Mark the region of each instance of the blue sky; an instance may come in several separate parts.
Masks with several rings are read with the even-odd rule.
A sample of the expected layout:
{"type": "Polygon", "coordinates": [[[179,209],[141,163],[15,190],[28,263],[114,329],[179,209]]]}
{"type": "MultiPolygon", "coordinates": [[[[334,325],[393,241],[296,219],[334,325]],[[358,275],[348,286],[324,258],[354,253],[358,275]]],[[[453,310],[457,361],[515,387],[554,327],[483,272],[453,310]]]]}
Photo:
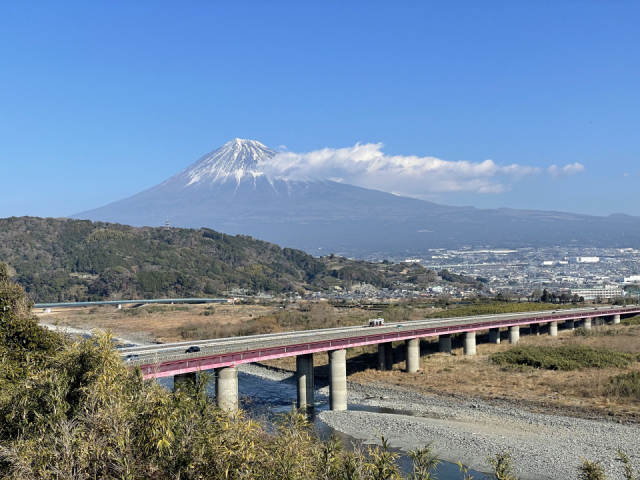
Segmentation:
{"type": "Polygon", "coordinates": [[[397,165],[440,159],[445,167],[431,175],[428,169],[404,184],[403,175],[386,181],[348,169],[345,180],[452,205],[548,209],[604,215],[617,212],[640,215],[637,193],[640,180],[640,2],[615,1],[482,1],[215,2],[191,1],[4,2],[0,3],[0,217],[16,215],[63,216],[100,206],[155,185],[234,137],[254,139],[274,148],[282,145],[302,159],[311,152],[326,148],[345,153],[359,144],[384,144],[371,149],[397,165]],[[549,174],[549,166],[577,165],[568,175],[549,174]],[[511,164],[534,173],[505,173],[511,164]],[[489,158],[497,169],[478,174],[489,158]],[[481,189],[482,181],[498,187],[481,189]]]}

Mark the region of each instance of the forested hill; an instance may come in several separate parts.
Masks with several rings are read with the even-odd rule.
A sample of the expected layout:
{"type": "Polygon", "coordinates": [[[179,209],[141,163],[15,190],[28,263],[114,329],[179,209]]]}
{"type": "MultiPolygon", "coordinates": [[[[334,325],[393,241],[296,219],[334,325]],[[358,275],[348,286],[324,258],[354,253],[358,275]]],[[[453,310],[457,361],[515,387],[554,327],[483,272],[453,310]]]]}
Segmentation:
{"type": "Polygon", "coordinates": [[[332,290],[336,287],[353,287],[362,283],[391,288],[423,288],[435,282],[444,282],[479,285],[474,278],[451,274],[444,269],[439,275],[416,264],[373,263],[331,255],[317,258],[299,250],[285,248],[244,235],[229,236],[206,228],[194,229],[147,227],[136,228],[124,225],[80,220],[27,217],[12,217],[0,220],[0,262],[7,263],[14,280],[25,288],[34,301],[43,302],[217,296],[243,289],[250,294],[264,292],[273,294],[306,290],[332,290]]]}
{"type": "Polygon", "coordinates": [[[104,299],[128,299],[162,297],[216,296],[237,288],[244,288],[251,292],[263,291],[277,293],[295,290],[328,273],[325,265],[319,260],[301,251],[285,248],[244,236],[228,236],[209,229],[151,228],[135,228],[122,225],[78,220],[25,217],[0,219],[0,262],[5,262],[15,271],[14,280],[24,286],[34,301],[78,301],[104,299]]]}

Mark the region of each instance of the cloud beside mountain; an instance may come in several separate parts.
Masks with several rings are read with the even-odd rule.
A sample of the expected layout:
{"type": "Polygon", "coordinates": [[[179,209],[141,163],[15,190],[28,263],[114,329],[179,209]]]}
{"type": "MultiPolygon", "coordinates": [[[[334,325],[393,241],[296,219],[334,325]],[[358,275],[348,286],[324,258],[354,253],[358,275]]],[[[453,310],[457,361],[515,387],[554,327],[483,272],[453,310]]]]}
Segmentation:
{"type": "Polygon", "coordinates": [[[305,153],[286,151],[279,152],[268,162],[260,165],[261,170],[270,178],[281,178],[291,180],[326,179],[409,196],[418,197],[435,193],[458,192],[468,192],[486,194],[496,194],[508,190],[512,184],[525,178],[545,173],[554,180],[584,171],[584,166],[578,163],[570,164],[560,167],[553,165],[545,170],[537,167],[514,164],[510,165],[500,165],[489,159],[482,162],[456,161],[449,161],[431,157],[387,155],[382,151],[383,143],[358,144],[351,147],[334,149],[328,148],[305,153]]]}

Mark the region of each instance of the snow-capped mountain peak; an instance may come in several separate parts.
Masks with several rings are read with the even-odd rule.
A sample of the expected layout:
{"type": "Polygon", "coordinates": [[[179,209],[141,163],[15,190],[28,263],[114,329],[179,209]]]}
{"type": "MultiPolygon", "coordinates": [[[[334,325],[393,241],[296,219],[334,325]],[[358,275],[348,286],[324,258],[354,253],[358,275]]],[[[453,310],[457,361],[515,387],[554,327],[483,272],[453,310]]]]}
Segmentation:
{"type": "Polygon", "coordinates": [[[204,156],[181,172],[169,179],[166,183],[180,182],[183,187],[188,186],[210,185],[216,183],[221,183],[233,179],[238,183],[245,177],[253,178],[263,175],[258,165],[273,157],[277,152],[256,141],[237,138],[228,142],[221,147],[204,156]]]}

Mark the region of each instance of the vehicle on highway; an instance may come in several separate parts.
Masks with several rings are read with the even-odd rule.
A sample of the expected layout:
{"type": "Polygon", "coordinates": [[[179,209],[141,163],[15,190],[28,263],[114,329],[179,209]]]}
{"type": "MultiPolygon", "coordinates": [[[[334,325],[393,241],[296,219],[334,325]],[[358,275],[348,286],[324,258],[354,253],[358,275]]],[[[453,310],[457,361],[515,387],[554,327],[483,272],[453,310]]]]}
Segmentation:
{"type": "Polygon", "coordinates": [[[384,318],[376,318],[374,319],[369,319],[368,323],[366,326],[370,327],[383,326],[385,325],[384,320],[384,318]]]}
{"type": "Polygon", "coordinates": [[[193,353],[200,352],[201,350],[199,346],[191,346],[185,350],[185,353],[193,353]]]}
{"type": "Polygon", "coordinates": [[[124,361],[125,363],[129,363],[137,361],[140,359],[140,356],[136,354],[131,354],[124,357],[124,361]]]}

